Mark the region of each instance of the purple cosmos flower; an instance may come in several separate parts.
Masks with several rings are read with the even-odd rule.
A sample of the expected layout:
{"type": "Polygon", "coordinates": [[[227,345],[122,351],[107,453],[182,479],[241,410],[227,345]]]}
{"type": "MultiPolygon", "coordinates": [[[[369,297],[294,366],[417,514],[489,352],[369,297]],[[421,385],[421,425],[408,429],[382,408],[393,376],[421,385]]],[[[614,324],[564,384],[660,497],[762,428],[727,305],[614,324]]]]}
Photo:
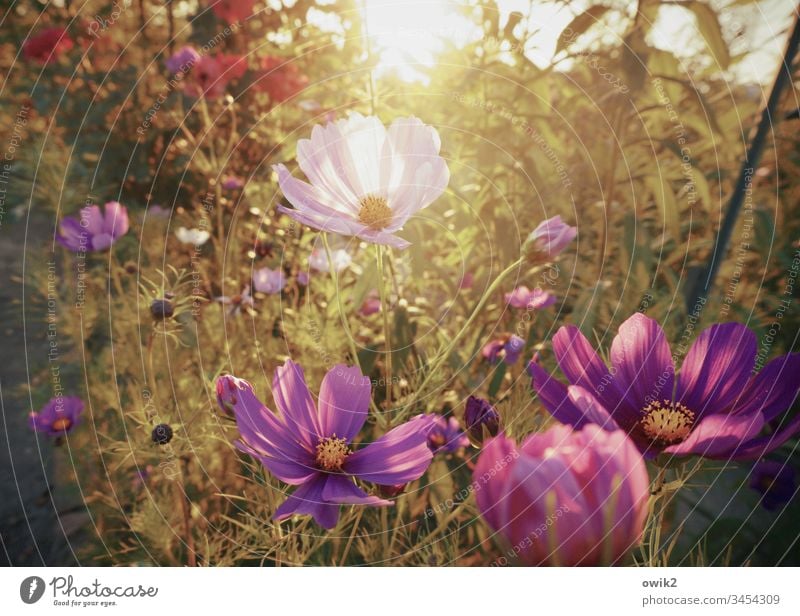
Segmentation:
{"type": "Polygon", "coordinates": [[[497,339],[491,341],[484,346],[482,350],[483,357],[490,363],[494,364],[502,359],[507,365],[512,365],[518,361],[519,357],[524,349],[525,341],[521,337],[511,334],[505,334],[497,339]]]}
{"type": "Polygon", "coordinates": [[[309,273],[305,271],[301,271],[297,273],[296,277],[298,285],[304,286],[308,286],[310,278],[309,273]]]}
{"type": "Polygon", "coordinates": [[[184,46],[165,61],[165,65],[168,71],[173,74],[188,72],[191,68],[202,56],[191,46],[184,46]]]}
{"type": "Polygon", "coordinates": [[[84,407],[83,401],[77,397],[63,397],[59,396],[51,399],[38,413],[32,411],[29,416],[29,425],[32,430],[45,433],[53,437],[59,437],[69,432],[77,425],[84,407]]]}
{"type": "Polygon", "coordinates": [[[611,429],[617,426],[626,431],[647,456],[652,457],[662,452],[677,455],[696,455],[719,459],[751,459],[760,457],[780,446],[800,430],[800,415],[783,425],[780,415],[793,403],[800,388],[800,354],[796,353],[774,358],[755,377],[751,375],[757,352],[756,336],[746,327],[736,323],[716,324],[703,331],[688,351],[679,374],[675,374],[670,348],[663,331],[656,321],[637,312],[621,325],[610,350],[611,368],[607,367],[577,328],[573,326],[562,327],[553,338],[553,348],[558,364],[572,386],[565,387],[534,362],[529,365],[535,388],[543,404],[554,417],[578,428],[588,423],[597,423],[611,429]],[[758,436],[767,423],[773,428],[768,436],[758,436]]]}
{"type": "Polygon", "coordinates": [[[776,510],[789,502],[794,496],[797,491],[796,472],[788,463],[779,462],[768,460],[764,460],[756,463],[751,473],[749,485],[762,496],[761,505],[766,509],[770,511],[776,510]]]}
{"type": "Polygon", "coordinates": [[[427,440],[428,446],[434,454],[443,453],[453,453],[464,447],[469,446],[469,440],[465,434],[461,429],[457,419],[453,417],[446,418],[440,415],[434,414],[429,414],[421,416],[423,420],[427,425],[427,440]]]}
{"type": "Polygon", "coordinates": [[[443,193],[449,181],[449,171],[445,161],[439,154],[441,143],[437,131],[414,117],[396,119],[387,130],[378,118],[352,113],[348,119],[315,126],[310,139],[299,140],[297,147],[298,164],[311,184],[295,179],[283,164],[274,166],[282,192],[295,209],[279,206],[279,210],[301,223],[316,229],[359,238],[369,242],[404,248],[410,243],[395,235],[411,216],[429,205],[443,193]]]}
{"type": "Polygon", "coordinates": [[[238,177],[234,176],[230,176],[225,178],[221,186],[226,190],[239,190],[245,186],[244,180],[238,177]]]}
{"type": "Polygon", "coordinates": [[[640,541],[647,515],[649,480],[645,464],[637,449],[622,431],[609,432],[589,424],[578,432],[564,426],[555,426],[545,432],[531,435],[519,447],[502,433],[484,446],[473,472],[473,484],[478,508],[490,527],[505,538],[513,551],[527,565],[547,564],[557,566],[616,564],[640,541]]]}
{"type": "Polygon", "coordinates": [[[559,255],[565,248],[577,236],[577,228],[564,223],[559,215],[541,222],[528,236],[527,242],[532,250],[549,258],[553,258],[559,255]]]}
{"type": "Polygon", "coordinates": [[[353,447],[353,441],[366,421],[371,397],[371,382],[357,367],[335,366],[324,377],[316,405],[307,386],[301,367],[290,360],[276,370],[272,390],[280,415],[276,415],[259,401],[248,382],[232,376],[221,376],[217,382],[217,397],[224,411],[233,411],[241,436],[236,444],[239,449],[255,457],[281,481],[298,487],[275,512],[274,519],[280,521],[294,515],[309,514],[323,527],[330,529],[336,527],[341,504],[385,506],[393,502],[367,494],[353,480],[358,479],[382,485],[399,485],[418,479],[428,467],[433,456],[427,445],[427,423],[419,416],[391,430],[376,441],[357,449],[353,447]]]}
{"type": "Polygon", "coordinates": [[[64,217],[61,221],[56,239],[61,245],[74,252],[101,251],[108,249],[118,238],[127,233],[130,225],[126,208],[116,201],[106,202],[104,215],[97,205],[86,206],[80,210],[79,217],[64,217]]]}
{"type": "Polygon", "coordinates": [[[487,400],[473,396],[470,396],[467,401],[465,411],[465,421],[468,431],[474,442],[479,444],[483,442],[485,433],[493,437],[497,435],[500,424],[500,417],[496,410],[487,400]]]}
{"type": "Polygon", "coordinates": [[[523,285],[514,289],[512,292],[505,294],[505,303],[515,308],[524,308],[529,310],[540,309],[548,307],[556,302],[556,297],[548,292],[538,288],[531,290],[527,287],[523,285]]]}
{"type": "Polygon", "coordinates": [[[256,292],[267,294],[276,294],[281,292],[285,286],[287,281],[283,270],[279,268],[273,269],[266,267],[254,271],[253,276],[253,287],[256,292]]]}

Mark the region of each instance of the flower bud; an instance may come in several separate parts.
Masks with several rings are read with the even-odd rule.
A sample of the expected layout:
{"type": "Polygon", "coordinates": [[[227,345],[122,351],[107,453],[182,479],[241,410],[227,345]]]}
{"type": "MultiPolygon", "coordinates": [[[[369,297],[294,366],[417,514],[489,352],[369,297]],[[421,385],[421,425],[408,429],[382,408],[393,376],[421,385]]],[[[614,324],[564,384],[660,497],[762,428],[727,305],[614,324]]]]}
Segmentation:
{"type": "Polygon", "coordinates": [[[173,436],[173,429],[167,424],[158,424],[153,430],[151,434],[151,438],[153,442],[160,445],[164,445],[170,442],[173,436]]]}
{"type": "Polygon", "coordinates": [[[487,437],[487,435],[493,437],[497,435],[500,425],[500,418],[495,408],[487,401],[481,398],[470,396],[467,401],[465,412],[465,421],[469,435],[474,445],[480,446],[487,437]]]}

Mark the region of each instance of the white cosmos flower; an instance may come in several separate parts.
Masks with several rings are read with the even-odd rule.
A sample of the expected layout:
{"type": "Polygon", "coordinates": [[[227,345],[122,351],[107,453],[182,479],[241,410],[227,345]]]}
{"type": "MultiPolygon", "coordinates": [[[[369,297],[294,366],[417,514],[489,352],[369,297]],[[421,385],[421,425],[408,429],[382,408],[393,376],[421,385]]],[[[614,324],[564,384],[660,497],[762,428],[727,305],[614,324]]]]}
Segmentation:
{"type": "Polygon", "coordinates": [[[345,120],[315,126],[309,139],[299,140],[297,147],[297,162],[311,183],[296,180],[282,163],[274,166],[283,193],[294,209],[279,206],[279,210],[304,224],[320,230],[358,237],[369,242],[404,248],[410,243],[395,235],[412,215],[429,205],[444,192],[449,181],[449,171],[445,161],[439,154],[441,143],[437,131],[414,117],[398,118],[386,129],[377,117],[353,113],[345,120]]]}
{"type": "MultiPolygon", "coordinates": [[[[324,248],[314,248],[308,258],[309,266],[313,269],[320,272],[330,272],[330,265],[327,254],[324,248]]],[[[349,267],[352,261],[351,255],[344,249],[331,249],[331,256],[334,266],[336,272],[340,272],[349,267]]]]}
{"type": "Polygon", "coordinates": [[[175,234],[179,241],[186,244],[192,244],[196,246],[200,246],[207,242],[210,237],[210,233],[208,231],[202,230],[196,228],[188,229],[184,227],[180,227],[176,230],[175,234]]]}

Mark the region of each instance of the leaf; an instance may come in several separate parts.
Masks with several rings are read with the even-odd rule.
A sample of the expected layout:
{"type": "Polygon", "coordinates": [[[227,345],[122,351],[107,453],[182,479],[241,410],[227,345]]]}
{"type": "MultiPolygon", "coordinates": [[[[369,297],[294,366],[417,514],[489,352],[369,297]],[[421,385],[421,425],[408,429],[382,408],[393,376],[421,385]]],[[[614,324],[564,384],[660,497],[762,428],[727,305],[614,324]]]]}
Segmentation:
{"type": "Polygon", "coordinates": [[[660,210],[662,215],[662,219],[665,229],[675,242],[681,242],[679,207],[674,192],[666,179],[657,167],[648,179],[648,184],[650,188],[652,195],[660,210]]]}
{"type": "Polygon", "coordinates": [[[722,34],[721,28],[715,12],[711,7],[704,3],[697,1],[682,3],[680,5],[693,12],[697,21],[697,26],[707,45],[712,54],[717,65],[723,70],[727,69],[730,63],[730,52],[722,34]]]}
{"type": "Polygon", "coordinates": [[[557,43],[555,53],[557,54],[573,42],[590,27],[596,23],[610,8],[602,5],[594,5],[582,13],[575,17],[561,33],[557,43]]]}

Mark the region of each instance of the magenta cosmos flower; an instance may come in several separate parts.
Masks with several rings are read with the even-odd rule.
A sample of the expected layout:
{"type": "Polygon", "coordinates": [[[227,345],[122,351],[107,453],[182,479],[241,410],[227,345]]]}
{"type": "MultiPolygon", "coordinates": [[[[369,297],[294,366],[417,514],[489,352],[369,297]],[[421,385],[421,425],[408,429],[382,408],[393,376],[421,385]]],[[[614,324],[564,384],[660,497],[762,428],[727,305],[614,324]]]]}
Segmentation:
{"type": "Polygon", "coordinates": [[[39,412],[31,412],[29,416],[29,425],[32,430],[56,437],[62,436],[72,430],[78,423],[84,408],[84,402],[79,397],[63,397],[59,396],[50,400],[39,412]]]}
{"type": "Polygon", "coordinates": [[[280,414],[276,415],[259,401],[248,382],[231,376],[221,377],[217,382],[217,399],[223,411],[234,414],[242,438],[236,443],[239,449],[257,458],[275,476],[286,483],[299,486],[275,512],[274,519],[280,521],[293,515],[310,514],[321,526],[330,529],[336,526],[341,504],[385,506],[393,503],[367,493],[356,484],[356,479],[383,485],[399,485],[418,479],[430,464],[432,454],[427,445],[427,424],[420,416],[393,429],[374,442],[357,449],[352,444],[367,418],[371,394],[371,381],[356,367],[334,366],[323,379],[317,405],[313,400],[300,366],[290,360],[274,372],[273,397],[280,414]]]}
{"type": "Polygon", "coordinates": [[[414,117],[396,119],[387,130],[377,117],[352,113],[348,119],[315,126],[310,139],[299,140],[297,147],[298,164],[311,184],[293,178],[284,164],[275,166],[281,190],[294,209],[279,206],[279,210],[301,223],[319,230],[357,237],[369,242],[404,248],[410,243],[395,235],[412,215],[429,205],[443,193],[449,181],[449,171],[444,159],[439,154],[441,142],[436,130],[414,117]]]}
{"type": "Polygon", "coordinates": [[[510,555],[516,556],[525,564],[562,566],[616,564],[640,541],[646,519],[649,494],[649,479],[642,456],[622,431],[608,432],[592,424],[579,431],[563,426],[556,426],[545,432],[531,435],[519,447],[502,433],[484,446],[473,472],[473,485],[479,510],[491,528],[507,540],[510,555]]]}
{"type": "Polygon", "coordinates": [[[777,448],[800,430],[800,415],[781,427],[780,416],[792,404],[800,387],[800,354],[795,353],[773,359],[755,376],[751,376],[757,352],[756,336],[747,327],[736,323],[717,324],[703,331],[688,351],[677,377],[668,342],[662,329],[656,321],[637,312],[621,325],[610,351],[611,368],[606,366],[580,331],[574,326],[561,327],[553,339],[553,349],[560,368],[572,385],[568,388],[553,378],[533,361],[529,366],[535,388],[543,404],[553,416],[565,423],[580,427],[588,423],[597,423],[611,429],[617,426],[628,433],[646,456],[653,457],[662,452],[675,455],[697,455],[720,459],[749,459],[759,457],[777,448]],[[771,426],[770,435],[759,437],[766,424],[771,426]]]}
{"type": "Polygon", "coordinates": [[[64,217],[61,221],[56,239],[59,243],[73,252],[96,251],[106,250],[120,237],[126,234],[129,229],[129,220],[126,207],[115,201],[105,203],[103,214],[97,205],[92,205],[82,208],[78,217],[64,217]]]}
{"type": "Polygon", "coordinates": [[[538,288],[532,290],[523,285],[516,288],[511,292],[504,295],[505,303],[515,308],[523,308],[531,310],[545,308],[553,305],[556,301],[556,297],[548,292],[538,288]]]}
{"type": "Polygon", "coordinates": [[[255,4],[255,0],[210,0],[209,3],[214,14],[221,20],[230,24],[234,24],[244,20],[253,14],[253,9],[255,4]]]}

